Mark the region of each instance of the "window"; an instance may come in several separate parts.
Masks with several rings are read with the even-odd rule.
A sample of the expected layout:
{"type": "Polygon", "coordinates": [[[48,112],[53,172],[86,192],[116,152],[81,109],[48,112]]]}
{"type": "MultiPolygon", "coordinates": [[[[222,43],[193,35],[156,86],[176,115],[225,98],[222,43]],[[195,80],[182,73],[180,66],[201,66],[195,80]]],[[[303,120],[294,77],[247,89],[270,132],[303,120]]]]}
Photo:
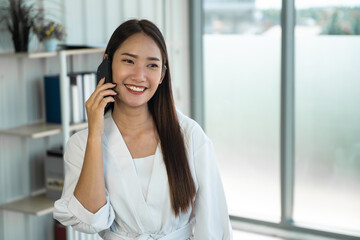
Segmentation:
{"type": "Polygon", "coordinates": [[[360,0],[291,0],[287,1],[275,0],[202,0],[203,20],[203,55],[204,127],[214,144],[222,176],[230,214],[253,223],[305,233],[342,239],[356,239],[360,234],[360,113],[359,105],[360,99],[360,0]],[[294,202],[285,199],[281,204],[281,187],[280,169],[284,166],[280,159],[280,154],[285,147],[281,145],[281,107],[286,99],[281,100],[281,89],[285,89],[280,81],[289,81],[294,83],[294,93],[289,94],[294,98],[294,117],[287,120],[294,124],[294,150],[293,158],[287,160],[293,168],[294,185],[291,191],[285,190],[285,196],[291,195],[294,202]],[[295,44],[286,45],[282,42],[281,11],[287,18],[296,18],[295,33],[283,30],[286,37],[294,40],[295,44]],[[281,50],[294,53],[294,76],[282,80],[281,71],[292,71],[292,67],[282,63],[281,50]],[[281,205],[293,210],[282,223],[281,205]],[[288,6],[281,6],[283,1],[288,6]]]}

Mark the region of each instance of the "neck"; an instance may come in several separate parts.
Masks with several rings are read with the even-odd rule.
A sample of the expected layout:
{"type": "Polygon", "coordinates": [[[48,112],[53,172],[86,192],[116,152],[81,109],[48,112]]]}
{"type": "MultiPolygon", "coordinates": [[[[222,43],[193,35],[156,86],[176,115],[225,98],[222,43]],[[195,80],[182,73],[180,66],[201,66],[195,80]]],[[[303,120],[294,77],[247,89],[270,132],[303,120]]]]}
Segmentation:
{"type": "Polygon", "coordinates": [[[153,122],[152,117],[147,106],[147,105],[137,108],[127,107],[123,105],[115,104],[113,109],[112,116],[120,131],[124,134],[135,134],[140,132],[146,129],[150,127],[148,126],[153,126],[153,122]]]}

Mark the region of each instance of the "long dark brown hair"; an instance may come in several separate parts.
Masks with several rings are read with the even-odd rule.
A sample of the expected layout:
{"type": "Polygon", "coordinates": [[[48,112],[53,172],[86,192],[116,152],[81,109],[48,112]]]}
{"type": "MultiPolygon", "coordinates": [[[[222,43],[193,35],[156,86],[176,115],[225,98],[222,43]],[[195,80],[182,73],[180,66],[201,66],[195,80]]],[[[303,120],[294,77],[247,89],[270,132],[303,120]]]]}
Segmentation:
{"type": "MultiPolygon", "coordinates": [[[[155,24],[147,20],[140,20],[132,19],[123,23],[115,30],[110,39],[105,52],[111,61],[115,52],[126,39],[136,33],[144,33],[153,39],[160,49],[162,55],[163,65],[163,71],[166,71],[162,82],[159,86],[153,97],[149,100],[148,105],[149,110],[154,120],[159,136],[163,157],[167,172],[172,206],[174,212],[177,217],[181,211],[185,213],[194,202],[195,192],[196,194],[195,185],[190,170],[183,135],[178,120],[173,98],[172,92],[170,70],[166,45],[162,34],[155,24]]],[[[114,105],[112,102],[106,110],[113,109],[114,105]]]]}

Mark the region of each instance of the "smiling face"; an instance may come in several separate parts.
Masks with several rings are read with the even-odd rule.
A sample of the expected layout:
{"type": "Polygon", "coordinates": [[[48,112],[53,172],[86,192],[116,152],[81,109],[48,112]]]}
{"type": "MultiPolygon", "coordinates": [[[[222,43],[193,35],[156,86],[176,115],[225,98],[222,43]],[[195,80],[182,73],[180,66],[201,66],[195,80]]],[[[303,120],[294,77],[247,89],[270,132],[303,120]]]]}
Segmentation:
{"type": "Polygon", "coordinates": [[[147,107],[147,103],[155,93],[163,77],[162,66],[163,65],[161,51],[153,39],[144,33],[137,33],[126,39],[115,52],[112,61],[112,72],[113,82],[117,84],[115,90],[118,94],[115,98],[116,104],[120,107],[131,107],[135,108],[142,107],[147,107]]]}

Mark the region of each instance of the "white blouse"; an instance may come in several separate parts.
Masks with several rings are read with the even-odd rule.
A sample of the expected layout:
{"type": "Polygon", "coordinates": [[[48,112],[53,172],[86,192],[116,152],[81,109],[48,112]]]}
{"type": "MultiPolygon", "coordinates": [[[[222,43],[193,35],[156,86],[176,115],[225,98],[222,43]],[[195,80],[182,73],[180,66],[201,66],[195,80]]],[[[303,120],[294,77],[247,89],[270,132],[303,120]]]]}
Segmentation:
{"type": "Polygon", "coordinates": [[[61,198],[55,202],[54,217],[64,225],[69,225],[78,231],[89,233],[98,233],[103,239],[112,240],[143,240],[147,239],[170,240],[185,240],[189,239],[204,240],[227,240],[232,239],[232,234],[224,191],[212,144],[199,125],[196,122],[177,111],[179,122],[183,133],[191,173],[195,183],[196,193],[194,206],[189,208],[187,212],[181,212],[177,217],[173,212],[166,169],[163,159],[160,143],[157,148],[153,160],[152,172],[147,171],[151,168],[134,162],[122,136],[113,119],[111,113],[105,114],[104,131],[102,140],[104,173],[107,203],[95,213],[89,212],[76,198],[73,193],[81,172],[87,140],[88,133],[87,129],[74,134],[69,140],[65,149],[64,159],[65,165],[65,178],[63,192],[61,198]],[[147,172],[146,176],[142,178],[140,172],[147,172]],[[142,186],[147,185],[147,190],[142,186]]]}
{"type": "Polygon", "coordinates": [[[150,180],[152,173],[153,164],[155,156],[156,155],[152,155],[142,158],[134,158],[135,169],[142,189],[142,191],[145,201],[147,200],[148,188],[150,181],[150,180]]]}

